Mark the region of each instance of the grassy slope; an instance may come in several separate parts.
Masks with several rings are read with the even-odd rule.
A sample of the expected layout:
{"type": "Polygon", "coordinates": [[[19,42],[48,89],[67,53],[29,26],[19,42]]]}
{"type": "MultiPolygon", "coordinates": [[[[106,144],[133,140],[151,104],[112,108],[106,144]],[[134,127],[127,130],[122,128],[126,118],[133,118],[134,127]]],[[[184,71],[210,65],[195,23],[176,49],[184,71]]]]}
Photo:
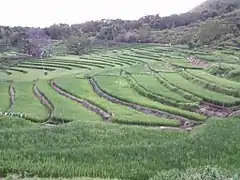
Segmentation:
{"type": "Polygon", "coordinates": [[[0,112],[2,112],[7,111],[10,106],[10,100],[9,91],[10,83],[2,82],[0,82],[0,112]]]}
{"type": "Polygon", "coordinates": [[[45,176],[80,177],[80,176],[128,179],[146,179],[155,175],[158,171],[162,171],[174,169],[184,170],[190,168],[196,168],[203,167],[207,165],[216,165],[227,169],[231,172],[236,172],[240,166],[240,142],[239,119],[231,119],[219,121],[215,120],[208,121],[205,125],[189,134],[182,132],[163,132],[137,127],[120,126],[115,124],[107,124],[100,122],[85,122],[77,121],[73,123],[53,128],[33,126],[25,124],[23,128],[21,124],[10,129],[9,125],[21,120],[21,119],[12,120],[6,119],[0,121],[0,127],[8,127],[7,129],[0,131],[0,140],[1,144],[0,155],[0,172],[9,173],[31,172],[32,175],[45,176]]]}

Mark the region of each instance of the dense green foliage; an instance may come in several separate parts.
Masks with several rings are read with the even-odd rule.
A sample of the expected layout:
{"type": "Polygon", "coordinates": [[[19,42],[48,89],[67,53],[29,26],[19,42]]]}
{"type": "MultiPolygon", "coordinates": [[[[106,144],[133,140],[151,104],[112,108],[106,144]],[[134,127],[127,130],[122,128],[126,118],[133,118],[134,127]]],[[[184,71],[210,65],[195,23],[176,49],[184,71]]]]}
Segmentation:
{"type": "Polygon", "coordinates": [[[190,134],[178,132],[160,132],[155,130],[136,127],[120,126],[118,125],[93,122],[83,122],[79,121],[74,123],[50,129],[47,127],[33,126],[25,125],[23,128],[21,124],[15,127],[8,127],[22,119],[6,119],[0,121],[1,125],[4,130],[0,132],[1,151],[0,152],[0,171],[6,173],[13,173],[26,172],[31,175],[46,176],[58,176],[71,177],[78,176],[122,178],[125,179],[147,179],[154,176],[158,172],[175,169],[185,170],[192,167],[195,168],[209,165],[213,166],[217,164],[223,168],[227,169],[232,172],[238,172],[240,166],[239,162],[240,156],[239,141],[240,137],[239,132],[239,119],[230,119],[222,121],[212,120],[201,128],[190,134]]]}
{"type": "Polygon", "coordinates": [[[56,55],[43,59],[31,59],[4,69],[9,73],[1,70],[0,95],[0,111],[10,111],[0,115],[0,178],[16,174],[20,177],[33,179],[35,175],[40,178],[61,177],[68,179],[75,177],[85,179],[97,178],[104,179],[151,179],[204,180],[213,178],[220,180],[229,177],[237,177],[240,167],[239,103],[240,97],[233,92],[239,92],[240,88],[239,82],[221,74],[228,74],[227,70],[238,71],[240,64],[238,60],[223,58],[221,63],[215,60],[217,56],[226,57],[227,52],[239,56],[237,51],[227,49],[221,50],[198,49],[198,51],[186,49],[182,46],[173,46],[146,45],[123,46],[113,50],[101,51],[78,56],[74,55],[64,56],[56,55]],[[201,55],[210,66],[193,70],[193,66],[198,68],[200,60],[192,61],[186,58],[192,55],[201,55]],[[23,118],[14,117],[16,111],[26,114],[23,118]]]}

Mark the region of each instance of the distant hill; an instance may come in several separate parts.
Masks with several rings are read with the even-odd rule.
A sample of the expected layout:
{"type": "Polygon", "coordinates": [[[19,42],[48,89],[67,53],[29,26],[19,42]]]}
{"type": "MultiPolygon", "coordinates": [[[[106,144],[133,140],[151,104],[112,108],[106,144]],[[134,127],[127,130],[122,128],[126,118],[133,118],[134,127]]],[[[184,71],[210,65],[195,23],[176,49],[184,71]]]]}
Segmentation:
{"type": "Polygon", "coordinates": [[[194,20],[185,25],[169,28],[159,31],[154,31],[154,36],[158,38],[162,43],[185,44],[194,44],[198,46],[202,45],[223,46],[235,46],[240,47],[240,0],[207,0],[201,4],[189,11],[189,12],[178,15],[178,19],[184,19],[188,16],[197,16],[191,20],[194,20]]]}
{"type": "Polygon", "coordinates": [[[196,12],[213,11],[217,11],[219,13],[225,13],[230,12],[234,10],[239,8],[240,6],[240,0],[207,0],[198,6],[192,9],[190,12],[196,12]]]}

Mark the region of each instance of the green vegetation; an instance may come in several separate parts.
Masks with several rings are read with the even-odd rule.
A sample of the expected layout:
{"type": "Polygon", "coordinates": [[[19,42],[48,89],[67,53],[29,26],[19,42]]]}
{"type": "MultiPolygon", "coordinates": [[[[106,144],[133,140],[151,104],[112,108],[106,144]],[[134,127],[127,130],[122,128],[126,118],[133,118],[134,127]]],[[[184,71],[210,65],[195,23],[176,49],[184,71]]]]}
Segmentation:
{"type": "Polygon", "coordinates": [[[148,15],[136,20],[102,20],[70,25],[64,24],[57,24],[44,28],[0,26],[0,112],[9,112],[0,114],[0,179],[51,179],[108,180],[221,180],[231,179],[236,180],[240,178],[240,111],[240,21],[240,0],[208,0],[188,12],[164,17],[157,15],[148,15]],[[27,114],[22,118],[17,118],[13,112],[27,114]],[[33,83],[37,83],[39,93],[34,88],[33,83]]]}
{"type": "Polygon", "coordinates": [[[207,70],[203,68],[196,70],[198,64],[187,60],[188,56],[209,56],[213,57],[229,53],[237,55],[236,50],[213,50],[208,48],[190,49],[184,45],[168,46],[148,44],[128,45],[107,50],[99,49],[91,53],[90,47],[84,48],[76,44],[75,40],[83,41],[75,38],[73,42],[67,42],[72,54],[76,50],[77,55],[65,56],[60,54],[38,60],[31,57],[4,68],[12,74],[1,73],[0,92],[0,111],[10,111],[0,115],[0,178],[13,179],[59,179],[78,179],[97,180],[112,179],[124,180],[128,179],[147,180],[204,180],[213,178],[220,180],[227,178],[236,178],[240,171],[240,158],[239,107],[240,103],[239,92],[239,83],[228,79],[231,72],[236,79],[239,69],[239,65],[232,64],[234,59],[222,59],[221,63],[213,61],[212,65],[207,70]],[[22,118],[16,118],[12,112],[20,112],[27,115],[22,118]],[[91,54],[80,55],[82,51],[91,54]],[[15,91],[10,88],[11,82],[15,91]],[[9,104],[13,100],[13,107],[9,104]]]}
{"type": "MultiPolygon", "coordinates": [[[[3,173],[11,173],[26,172],[32,175],[37,175],[41,177],[52,176],[73,177],[82,176],[108,178],[107,177],[123,179],[147,179],[157,175],[157,171],[162,172],[174,169],[178,169],[183,171],[193,167],[198,168],[208,165],[213,166],[217,164],[222,168],[227,169],[233,174],[239,172],[240,153],[238,144],[240,139],[239,128],[239,119],[217,120],[211,119],[204,126],[190,134],[183,132],[160,132],[157,130],[147,129],[139,127],[123,126],[90,121],[88,122],[77,121],[66,125],[57,127],[51,130],[47,127],[38,128],[29,126],[0,131],[0,140],[1,144],[0,159],[0,171],[3,173]]],[[[9,119],[0,120],[0,124],[9,122],[11,124],[15,122],[9,119]]],[[[17,119],[16,121],[21,121],[21,119],[17,119]]]]}
{"type": "Polygon", "coordinates": [[[185,98],[181,95],[175,92],[170,90],[166,87],[159,83],[159,82],[156,77],[152,76],[140,75],[133,75],[133,76],[141,85],[145,86],[148,90],[160,95],[169,99],[172,99],[178,102],[190,102],[189,100],[185,98]]]}
{"type": "Polygon", "coordinates": [[[46,120],[48,117],[48,111],[41,103],[34,94],[33,89],[33,83],[27,82],[18,82],[13,84],[16,92],[15,95],[15,102],[13,106],[12,111],[18,113],[26,113],[26,118],[31,120],[34,121],[41,122],[46,121],[46,120]]]}
{"type": "Polygon", "coordinates": [[[90,111],[86,109],[80,104],[69,99],[57,93],[50,86],[46,80],[41,80],[38,82],[38,86],[40,90],[50,101],[54,106],[54,111],[53,118],[54,120],[66,122],[75,120],[84,121],[97,121],[101,120],[101,117],[90,111]]]}
{"type": "Polygon", "coordinates": [[[10,100],[9,91],[10,83],[4,82],[0,82],[0,112],[2,112],[7,111],[10,106],[10,100]]]}
{"type": "Polygon", "coordinates": [[[95,93],[94,93],[92,88],[88,81],[85,79],[80,79],[60,78],[55,80],[56,83],[70,92],[70,93],[95,104],[113,115],[111,120],[114,122],[122,124],[134,124],[138,125],[157,126],[163,125],[170,126],[178,126],[180,125],[178,121],[174,120],[170,120],[153,116],[144,114],[140,112],[133,110],[128,107],[120,106],[109,101],[99,96],[95,93]]]}
{"type": "Polygon", "coordinates": [[[142,96],[132,89],[130,83],[129,85],[128,81],[122,78],[118,77],[109,77],[111,76],[106,77],[98,76],[96,79],[101,88],[113,96],[126,101],[157,109],[168,112],[173,114],[178,115],[189,118],[195,120],[203,120],[206,118],[205,117],[199,114],[193,112],[187,111],[173,107],[165,105],[159,103],[142,96]]]}
{"type": "MultiPolygon", "coordinates": [[[[231,96],[238,97],[239,99],[240,95],[240,88],[238,89],[232,89],[226,88],[218,84],[214,84],[216,83],[214,81],[213,83],[206,80],[204,80],[191,74],[187,72],[183,72],[181,73],[183,77],[184,77],[190,81],[194,83],[198,84],[210,90],[225,94],[231,96]]],[[[225,80],[225,82],[230,82],[232,81],[225,80]]],[[[234,84],[234,83],[235,82],[231,83],[234,84]]],[[[235,83],[236,85],[238,84],[236,83],[235,83]]]]}
{"type": "Polygon", "coordinates": [[[220,78],[216,76],[210,74],[206,72],[193,70],[189,70],[186,72],[188,72],[195,76],[208,81],[211,82],[215,83],[224,87],[232,89],[240,90],[240,83],[238,83],[228,80],[229,79],[220,78]]]}
{"type": "Polygon", "coordinates": [[[227,106],[236,105],[240,103],[240,99],[236,98],[222,94],[210,91],[205,89],[198,85],[196,85],[193,83],[184,78],[180,75],[171,73],[172,74],[166,73],[161,73],[160,77],[161,76],[162,77],[172,84],[173,84],[178,87],[199,97],[209,102],[227,106]]]}

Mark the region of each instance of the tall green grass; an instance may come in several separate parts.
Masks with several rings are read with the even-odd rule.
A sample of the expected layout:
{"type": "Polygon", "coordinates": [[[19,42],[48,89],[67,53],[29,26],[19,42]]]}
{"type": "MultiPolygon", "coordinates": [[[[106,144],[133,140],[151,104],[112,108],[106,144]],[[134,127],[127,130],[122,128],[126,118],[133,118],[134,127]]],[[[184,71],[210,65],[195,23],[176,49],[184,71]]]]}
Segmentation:
{"type": "MultiPolygon", "coordinates": [[[[154,176],[159,172],[163,172],[175,169],[182,171],[192,168],[200,169],[208,165],[213,166],[217,165],[233,173],[239,171],[240,167],[240,150],[239,146],[240,142],[239,119],[216,120],[211,119],[203,126],[189,134],[184,132],[165,132],[138,127],[126,126],[89,121],[88,123],[79,121],[53,128],[46,127],[36,128],[38,127],[15,128],[11,131],[7,130],[0,131],[0,140],[1,144],[0,157],[0,172],[5,173],[27,173],[41,177],[88,177],[111,178],[144,180],[154,176]]],[[[0,126],[7,120],[0,120],[0,126]]]]}
{"type": "Polygon", "coordinates": [[[40,122],[46,121],[46,120],[48,117],[48,111],[40,101],[34,94],[33,89],[33,83],[29,82],[17,82],[13,84],[16,92],[15,95],[16,102],[14,103],[12,111],[18,113],[26,113],[27,117],[28,118],[35,121],[40,122]]]}
{"type": "Polygon", "coordinates": [[[38,87],[41,92],[47,97],[54,106],[54,111],[53,118],[60,121],[71,121],[75,120],[84,121],[101,121],[101,117],[97,115],[93,112],[85,108],[80,104],[76,102],[71,100],[66,97],[59,94],[54,90],[49,85],[47,80],[40,80],[38,83],[38,87]]]}

